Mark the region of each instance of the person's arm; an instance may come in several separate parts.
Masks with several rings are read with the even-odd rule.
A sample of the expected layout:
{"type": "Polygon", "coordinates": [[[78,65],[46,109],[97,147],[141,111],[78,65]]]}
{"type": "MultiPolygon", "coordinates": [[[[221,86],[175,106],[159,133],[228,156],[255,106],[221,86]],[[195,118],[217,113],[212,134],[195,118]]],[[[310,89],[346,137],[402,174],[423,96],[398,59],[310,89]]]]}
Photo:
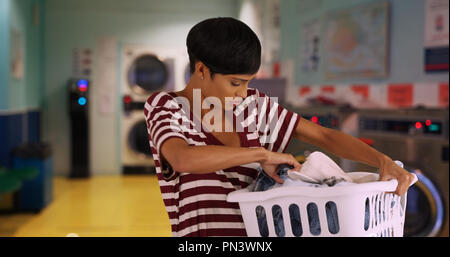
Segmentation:
{"type": "Polygon", "coordinates": [[[402,196],[407,190],[413,179],[412,174],[401,168],[388,156],[380,152],[358,139],[354,137],[336,130],[331,129],[320,126],[303,118],[302,117],[295,131],[294,137],[307,143],[317,146],[338,156],[347,159],[367,164],[380,169],[380,180],[388,180],[394,178],[398,180],[399,184],[395,193],[402,196]]]}
{"type": "Polygon", "coordinates": [[[194,146],[189,146],[183,139],[175,138],[169,138],[161,145],[161,152],[164,158],[172,167],[176,172],[198,173],[197,174],[209,173],[228,168],[254,162],[259,162],[269,176],[273,177],[277,182],[282,183],[282,181],[276,174],[276,167],[280,164],[286,163],[294,166],[294,170],[299,170],[301,166],[292,155],[288,154],[268,151],[263,147],[253,148],[220,146],[216,145],[194,146]]]}
{"type": "Polygon", "coordinates": [[[309,144],[317,146],[340,157],[347,159],[356,161],[367,164],[371,166],[379,168],[384,160],[388,157],[360,140],[350,135],[318,125],[303,118],[302,117],[295,131],[294,137],[309,144]]]}

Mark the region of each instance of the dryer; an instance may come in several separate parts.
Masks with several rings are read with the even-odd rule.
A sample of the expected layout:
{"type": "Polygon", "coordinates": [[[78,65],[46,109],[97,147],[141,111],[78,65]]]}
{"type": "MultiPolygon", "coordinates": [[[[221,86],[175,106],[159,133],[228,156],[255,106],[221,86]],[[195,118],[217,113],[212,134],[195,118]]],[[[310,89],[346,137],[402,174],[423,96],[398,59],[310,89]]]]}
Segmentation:
{"type": "Polygon", "coordinates": [[[141,111],[134,109],[122,118],[121,144],[122,174],[152,174],[155,172],[154,163],[149,144],[146,123],[144,115],[141,111]]]}
{"type": "Polygon", "coordinates": [[[181,90],[185,87],[186,83],[184,71],[188,60],[185,48],[174,48],[144,45],[124,45],[121,50],[121,65],[120,69],[121,73],[121,92],[123,108],[120,121],[121,137],[121,155],[122,171],[124,174],[149,173],[154,173],[154,163],[148,141],[148,137],[144,113],[144,105],[149,96],[153,93],[159,91],[177,91],[181,90]]]}
{"type": "Polygon", "coordinates": [[[156,91],[165,90],[175,90],[175,68],[176,52],[172,49],[158,47],[135,45],[127,45],[122,48],[121,65],[121,91],[122,95],[129,95],[133,101],[143,101],[145,102],[150,94],[156,91]]]}
{"type": "MultiPolygon", "coordinates": [[[[392,158],[403,162],[407,170],[416,174],[418,178],[418,182],[410,188],[408,192],[405,225],[405,236],[438,236],[449,237],[449,173],[449,109],[428,109],[418,108],[416,109],[384,110],[362,110],[358,111],[359,119],[359,136],[368,140],[374,148],[386,154],[392,158]]],[[[376,171],[375,168],[358,163],[358,170],[365,171],[376,171]]]]}

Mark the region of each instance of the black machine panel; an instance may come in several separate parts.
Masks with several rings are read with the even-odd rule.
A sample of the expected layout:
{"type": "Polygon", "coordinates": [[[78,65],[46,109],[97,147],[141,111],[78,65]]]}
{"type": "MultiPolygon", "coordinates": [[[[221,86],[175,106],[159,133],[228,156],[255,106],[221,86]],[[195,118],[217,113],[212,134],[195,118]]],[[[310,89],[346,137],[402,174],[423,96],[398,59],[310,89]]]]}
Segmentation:
{"type": "Polygon", "coordinates": [[[90,177],[89,164],[89,120],[88,116],[89,100],[88,94],[89,90],[89,81],[85,79],[69,79],[68,83],[69,95],[69,110],[71,125],[71,166],[70,177],[76,178],[90,177]]]}
{"type": "Polygon", "coordinates": [[[429,120],[431,119],[423,120],[403,120],[385,119],[381,119],[369,117],[362,117],[360,120],[360,130],[373,131],[385,132],[389,133],[410,134],[416,131],[420,132],[426,135],[442,135],[443,131],[443,123],[439,120],[429,120]]]}

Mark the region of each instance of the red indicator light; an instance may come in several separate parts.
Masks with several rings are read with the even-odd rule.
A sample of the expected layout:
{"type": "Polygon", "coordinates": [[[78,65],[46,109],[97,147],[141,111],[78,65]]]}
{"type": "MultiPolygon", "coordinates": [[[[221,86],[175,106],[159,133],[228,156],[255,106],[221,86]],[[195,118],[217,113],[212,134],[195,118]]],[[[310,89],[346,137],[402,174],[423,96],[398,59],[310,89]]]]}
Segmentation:
{"type": "Polygon", "coordinates": [[[416,122],[415,125],[416,129],[418,129],[422,128],[422,123],[420,122],[416,122]]]}
{"type": "Polygon", "coordinates": [[[80,92],[86,92],[88,88],[87,84],[79,82],[78,84],[78,88],[80,92]]]}
{"type": "Polygon", "coordinates": [[[311,120],[312,122],[317,123],[318,121],[318,117],[314,116],[311,118],[311,120]]]}
{"type": "Polygon", "coordinates": [[[132,98],[129,96],[124,96],[124,103],[127,104],[131,103],[132,102],[132,98]]]}
{"type": "Polygon", "coordinates": [[[426,126],[430,126],[432,124],[430,120],[426,120],[426,123],[425,121],[426,126]]]}

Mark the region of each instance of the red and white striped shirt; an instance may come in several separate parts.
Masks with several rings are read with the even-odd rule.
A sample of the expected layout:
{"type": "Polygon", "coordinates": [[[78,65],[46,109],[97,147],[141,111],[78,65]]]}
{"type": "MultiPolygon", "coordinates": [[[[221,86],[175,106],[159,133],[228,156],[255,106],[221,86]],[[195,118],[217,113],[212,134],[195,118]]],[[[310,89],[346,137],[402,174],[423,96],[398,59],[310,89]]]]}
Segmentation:
{"type": "MultiPolygon", "coordinates": [[[[144,111],[149,137],[150,148],[152,152],[162,197],[169,217],[173,236],[247,236],[238,203],[230,203],[226,201],[227,193],[247,187],[256,177],[259,164],[255,162],[229,168],[206,174],[182,173],[173,170],[166,162],[162,163],[160,155],[161,145],[165,140],[175,137],[183,139],[191,146],[214,145],[224,145],[201,125],[198,131],[193,122],[198,122],[191,112],[187,114],[176,100],[177,95],[173,92],[159,91],[151,95],[146,102],[144,111]]],[[[284,152],[291,139],[301,116],[286,109],[256,89],[248,88],[246,97],[243,101],[233,112],[234,120],[238,116],[243,117],[242,132],[237,129],[242,147],[263,147],[274,152],[284,152]],[[261,142],[262,136],[270,134],[269,130],[260,129],[262,123],[270,124],[276,110],[278,115],[275,126],[269,126],[272,128],[273,142],[261,142]],[[248,108],[259,101],[258,109],[248,108]],[[253,127],[249,125],[256,125],[257,129],[247,129],[253,127]]]]}

